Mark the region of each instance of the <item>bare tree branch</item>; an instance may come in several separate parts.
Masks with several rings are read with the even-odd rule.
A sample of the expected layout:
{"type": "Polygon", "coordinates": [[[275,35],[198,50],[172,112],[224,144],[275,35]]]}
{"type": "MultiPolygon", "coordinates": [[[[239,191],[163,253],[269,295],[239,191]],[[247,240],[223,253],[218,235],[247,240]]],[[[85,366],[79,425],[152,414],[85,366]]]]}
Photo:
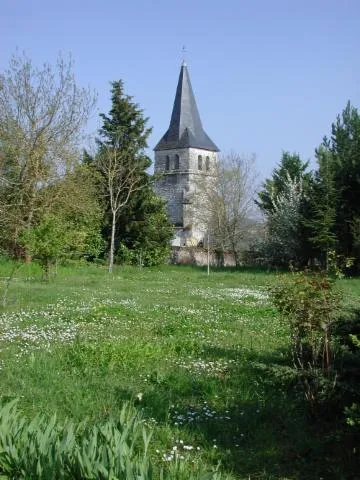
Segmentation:
{"type": "Polygon", "coordinates": [[[202,175],[198,178],[193,196],[192,205],[194,217],[208,233],[213,248],[222,252],[231,251],[238,265],[240,259],[239,255],[249,234],[250,226],[256,210],[254,200],[257,189],[257,175],[254,156],[250,157],[243,157],[233,152],[220,158],[214,175],[202,175]]]}
{"type": "Polygon", "coordinates": [[[13,230],[18,231],[22,228],[31,226],[38,216],[50,203],[50,190],[44,194],[46,187],[61,179],[77,158],[77,147],[82,136],[84,126],[95,104],[96,96],[88,90],[77,86],[73,77],[73,63],[71,58],[66,61],[60,55],[55,67],[46,64],[37,69],[25,55],[16,53],[12,58],[8,69],[0,75],[0,215],[3,215],[6,207],[7,223],[10,217],[14,221],[13,230]],[[46,195],[47,201],[43,202],[46,195]]]}
{"type": "Polygon", "coordinates": [[[111,239],[109,261],[109,272],[113,270],[115,243],[115,232],[118,218],[121,210],[129,201],[133,193],[146,187],[147,184],[141,172],[140,166],[131,149],[119,149],[115,142],[115,146],[110,146],[102,145],[99,153],[96,158],[97,167],[104,177],[106,184],[106,190],[105,194],[109,199],[112,218],[111,239]]]}

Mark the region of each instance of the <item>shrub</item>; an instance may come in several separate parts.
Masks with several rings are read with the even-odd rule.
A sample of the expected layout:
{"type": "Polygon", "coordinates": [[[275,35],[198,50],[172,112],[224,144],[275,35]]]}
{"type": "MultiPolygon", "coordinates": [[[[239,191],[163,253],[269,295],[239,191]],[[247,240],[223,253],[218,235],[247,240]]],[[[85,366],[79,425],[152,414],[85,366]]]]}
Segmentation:
{"type": "Polygon", "coordinates": [[[281,316],[290,325],[291,347],[294,366],[300,375],[305,391],[306,398],[313,412],[320,402],[329,399],[335,385],[336,372],[334,366],[334,361],[337,345],[335,340],[330,333],[330,327],[337,317],[341,298],[340,292],[334,288],[334,281],[322,273],[315,274],[306,272],[294,272],[289,276],[281,276],[278,283],[269,290],[272,299],[281,316]]]}
{"type": "Polygon", "coordinates": [[[358,403],[352,403],[351,406],[345,407],[345,411],[346,421],[349,426],[354,427],[360,434],[360,393],[358,385],[358,381],[360,373],[359,369],[360,365],[359,359],[360,339],[359,335],[350,334],[349,336],[351,342],[354,346],[355,349],[353,353],[353,357],[357,360],[356,364],[355,361],[352,366],[352,380],[356,380],[356,387],[351,388],[351,393],[355,394],[354,396],[358,403]]]}
{"type": "Polygon", "coordinates": [[[167,263],[170,257],[170,249],[169,245],[150,245],[146,248],[140,248],[140,247],[132,249],[128,248],[124,243],[121,243],[118,249],[116,259],[116,263],[121,264],[125,264],[143,266],[155,266],[167,263]]]}

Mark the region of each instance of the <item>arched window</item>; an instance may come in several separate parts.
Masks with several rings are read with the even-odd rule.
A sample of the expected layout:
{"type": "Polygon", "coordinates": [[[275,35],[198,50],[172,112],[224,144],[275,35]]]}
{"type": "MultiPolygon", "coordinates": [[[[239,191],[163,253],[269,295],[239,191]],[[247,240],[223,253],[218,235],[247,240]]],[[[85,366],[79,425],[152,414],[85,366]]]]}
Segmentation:
{"type": "Polygon", "coordinates": [[[198,170],[202,170],[202,157],[200,154],[198,157],[198,170]]]}
{"type": "Polygon", "coordinates": [[[177,155],[176,153],[175,158],[174,169],[177,170],[179,170],[179,165],[180,161],[178,153],[177,155]]]}
{"type": "Polygon", "coordinates": [[[165,170],[168,171],[169,171],[170,167],[170,159],[168,155],[166,157],[165,166],[165,170]]]}
{"type": "Polygon", "coordinates": [[[206,158],[206,171],[209,171],[210,169],[210,159],[208,155],[206,158]]]}

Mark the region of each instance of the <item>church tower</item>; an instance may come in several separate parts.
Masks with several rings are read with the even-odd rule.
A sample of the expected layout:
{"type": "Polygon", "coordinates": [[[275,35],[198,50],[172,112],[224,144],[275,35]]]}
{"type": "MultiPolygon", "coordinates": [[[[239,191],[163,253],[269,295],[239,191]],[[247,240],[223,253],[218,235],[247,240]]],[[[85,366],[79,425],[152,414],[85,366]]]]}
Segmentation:
{"type": "Polygon", "coordinates": [[[199,178],[206,181],[214,176],[216,171],[218,148],[204,131],[194,96],[186,63],[182,62],[173,108],[169,128],[154,149],[155,153],[155,174],[161,174],[161,178],[157,183],[156,189],[158,193],[167,203],[169,216],[176,229],[176,234],[173,242],[173,246],[189,245],[194,246],[203,241],[206,233],[206,228],[200,219],[204,217],[203,212],[197,212],[194,206],[202,202],[193,202],[199,178]]]}

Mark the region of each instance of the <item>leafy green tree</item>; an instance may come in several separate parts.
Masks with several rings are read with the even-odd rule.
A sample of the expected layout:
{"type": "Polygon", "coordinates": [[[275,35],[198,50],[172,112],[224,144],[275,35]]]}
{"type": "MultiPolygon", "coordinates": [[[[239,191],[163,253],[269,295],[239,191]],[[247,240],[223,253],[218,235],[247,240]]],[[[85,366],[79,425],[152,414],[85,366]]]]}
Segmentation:
{"type": "Polygon", "coordinates": [[[61,217],[48,214],[44,216],[41,222],[37,225],[24,230],[22,236],[22,243],[29,253],[37,260],[38,260],[43,269],[45,279],[49,281],[52,265],[65,256],[68,248],[68,226],[61,217]]]}
{"type": "MultiPolygon", "coordinates": [[[[131,263],[141,264],[145,266],[150,266],[160,264],[166,262],[170,256],[170,241],[174,234],[173,227],[168,217],[164,203],[159,197],[155,195],[151,187],[149,186],[140,192],[128,206],[124,209],[123,216],[118,225],[123,228],[118,233],[122,245],[131,253],[130,258],[131,263]]],[[[120,262],[125,260],[129,261],[129,258],[125,259],[119,251],[118,259],[120,262]]]]}
{"type": "Polygon", "coordinates": [[[70,231],[68,257],[74,259],[83,258],[91,260],[98,257],[102,253],[105,248],[105,243],[101,235],[101,230],[104,218],[104,206],[98,195],[99,175],[89,166],[83,165],[79,165],[74,169],[68,173],[52,187],[54,190],[53,195],[56,199],[49,212],[59,217],[62,217],[69,227],[70,231]]]}
{"type": "Polygon", "coordinates": [[[52,201],[47,207],[44,214],[38,218],[35,225],[22,231],[20,238],[20,242],[27,252],[40,263],[43,269],[45,278],[49,279],[52,266],[58,262],[64,260],[72,259],[76,260],[81,258],[92,259],[99,256],[105,247],[101,234],[101,226],[103,218],[103,209],[97,198],[94,174],[89,167],[80,165],[72,171],[65,174],[63,178],[53,185],[46,187],[46,191],[51,189],[51,193],[46,192],[45,197],[51,197],[52,201]]]}
{"type": "Polygon", "coordinates": [[[82,136],[83,129],[95,103],[95,96],[87,89],[79,88],[74,79],[72,62],[59,57],[56,66],[46,64],[37,69],[25,55],[16,54],[12,57],[8,68],[0,76],[0,209],[1,241],[5,248],[17,254],[21,253],[18,242],[22,230],[36,226],[55,199],[51,197],[54,190],[46,187],[53,185],[63,177],[64,173],[72,168],[77,159],[77,146],[82,136]]]}
{"type": "Polygon", "coordinates": [[[310,162],[303,162],[298,154],[284,151],[279,166],[273,172],[271,178],[266,179],[261,190],[258,194],[258,198],[255,202],[265,215],[274,211],[274,200],[280,195],[288,190],[288,181],[301,181],[303,188],[307,190],[308,185],[311,181],[311,173],[307,171],[310,162]]]}
{"type": "Polygon", "coordinates": [[[308,210],[308,199],[312,183],[312,175],[307,170],[309,162],[303,162],[298,155],[284,151],[279,167],[273,171],[272,177],[264,182],[263,188],[259,193],[256,203],[265,216],[267,225],[267,234],[265,240],[260,247],[268,263],[275,265],[287,265],[292,261],[299,263],[306,263],[310,254],[307,236],[304,232],[304,225],[303,220],[308,210]]]}
{"type": "Polygon", "coordinates": [[[148,137],[151,131],[147,126],[147,121],[138,105],[133,102],[132,98],[124,93],[122,80],[112,82],[111,98],[112,105],[109,115],[101,114],[103,125],[99,131],[98,146],[98,152],[95,158],[96,166],[103,176],[103,190],[107,199],[110,216],[109,272],[112,271],[114,261],[115,243],[116,232],[120,214],[122,210],[128,203],[134,193],[144,188],[149,183],[145,169],[150,166],[150,161],[145,152],[148,137]]]}
{"type": "Polygon", "coordinates": [[[284,183],[282,192],[272,199],[272,210],[267,216],[267,235],[263,244],[263,253],[269,264],[281,266],[288,266],[290,262],[300,263],[301,259],[301,250],[302,244],[299,237],[301,226],[301,205],[303,197],[303,188],[300,180],[292,180],[289,174],[287,183],[284,183]]]}

